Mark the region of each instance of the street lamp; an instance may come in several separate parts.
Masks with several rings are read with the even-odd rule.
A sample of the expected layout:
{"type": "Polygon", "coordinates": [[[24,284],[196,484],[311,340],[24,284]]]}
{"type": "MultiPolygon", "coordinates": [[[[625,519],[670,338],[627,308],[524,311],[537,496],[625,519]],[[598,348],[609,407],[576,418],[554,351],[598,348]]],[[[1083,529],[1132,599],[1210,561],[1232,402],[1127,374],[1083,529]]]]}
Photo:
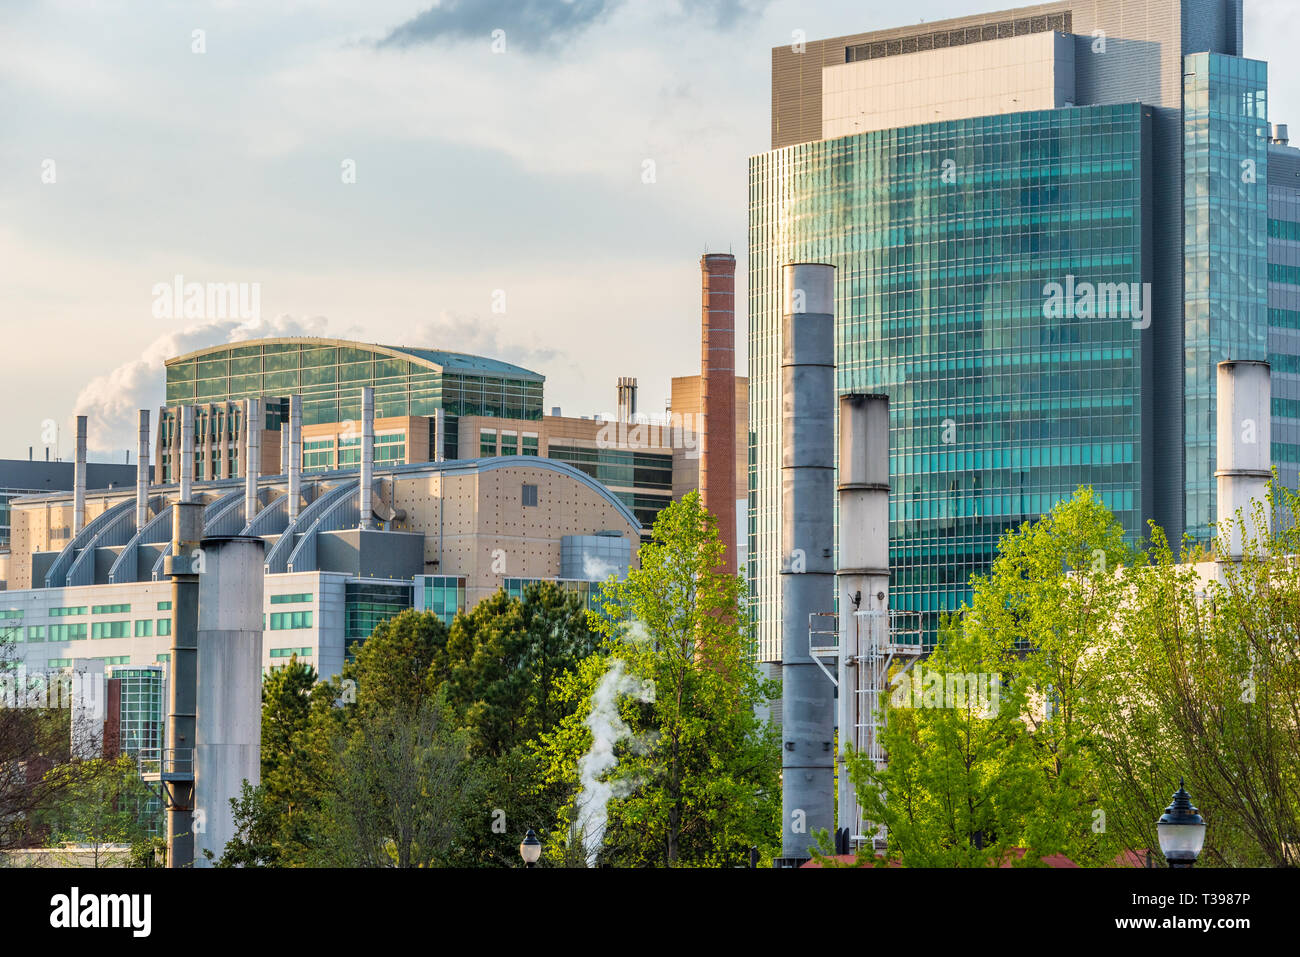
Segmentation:
{"type": "Polygon", "coordinates": [[[1199,857],[1204,843],[1206,826],[1197,809],[1193,805],[1180,777],[1180,786],[1173,796],[1172,802],[1157,823],[1159,843],[1170,868],[1191,868],[1199,857]]]}
{"type": "Polygon", "coordinates": [[[534,830],[530,828],[527,832],[525,837],[519,846],[519,852],[525,863],[525,867],[533,868],[540,857],[542,846],[534,830]]]}

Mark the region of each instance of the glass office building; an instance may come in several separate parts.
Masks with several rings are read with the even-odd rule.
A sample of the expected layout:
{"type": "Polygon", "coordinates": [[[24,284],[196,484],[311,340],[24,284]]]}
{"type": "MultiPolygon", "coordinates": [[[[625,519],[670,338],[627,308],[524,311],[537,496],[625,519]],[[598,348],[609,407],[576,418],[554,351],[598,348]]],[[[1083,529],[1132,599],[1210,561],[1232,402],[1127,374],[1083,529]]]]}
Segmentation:
{"type": "Polygon", "coordinates": [[[1268,283],[1270,278],[1267,182],[1269,134],[1266,109],[1267,63],[1210,53],[1186,56],[1184,72],[1184,280],[1186,532],[1203,544],[1212,541],[1216,510],[1215,448],[1217,363],[1227,359],[1269,359],[1268,283]]]}
{"type": "Polygon", "coordinates": [[[1150,287],[1150,109],[1132,103],[997,115],[864,133],[791,146],[754,157],[750,164],[750,323],[751,479],[749,572],[760,659],[779,660],[781,266],[794,261],[836,265],[837,391],[887,393],[891,400],[891,606],[919,614],[931,633],[941,612],[956,610],[969,595],[969,576],[988,569],[1001,533],[1042,514],[1081,485],[1092,485],[1132,536],[1150,513],[1152,455],[1143,442],[1142,420],[1150,323],[1142,318],[1150,287]]]}
{"type": "MultiPolygon", "coordinates": [[[[302,395],[303,427],[361,420],[361,387],[375,388],[375,418],[434,417],[440,409],[446,416],[446,448],[455,451],[459,416],[493,416],[534,421],[542,419],[544,376],[511,364],[480,356],[426,349],[374,345],[338,340],[304,338],[261,340],[212,348],[174,358],[166,362],[166,408],[160,424],[160,447],[171,448],[179,424],[177,406],[196,404],[196,480],[221,477],[221,462],[204,460],[205,448],[223,450],[230,458],[225,474],[241,475],[238,441],[231,441],[242,432],[242,401],[248,398],[265,398],[266,428],[278,431],[288,417],[288,396],[302,395]]],[[[341,448],[329,447],[330,464],[315,463],[311,456],[325,450],[305,447],[304,467],[348,467],[350,450],[359,463],[359,439],[355,450],[341,448]]],[[[161,482],[175,481],[175,470],[168,451],[161,452],[161,482]]],[[[391,460],[405,459],[407,450],[388,450],[391,460]]]]}

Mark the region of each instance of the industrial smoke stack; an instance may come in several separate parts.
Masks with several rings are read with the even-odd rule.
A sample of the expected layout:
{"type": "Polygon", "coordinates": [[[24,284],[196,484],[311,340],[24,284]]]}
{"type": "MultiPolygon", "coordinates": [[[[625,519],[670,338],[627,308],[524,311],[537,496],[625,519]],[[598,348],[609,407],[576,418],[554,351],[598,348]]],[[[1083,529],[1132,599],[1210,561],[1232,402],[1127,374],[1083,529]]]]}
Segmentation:
{"type": "Polygon", "coordinates": [[[181,502],[190,502],[193,497],[194,451],[194,407],[188,405],[181,408],[181,414],[180,467],[179,471],[180,490],[179,497],[181,502]]]}
{"type": "Polygon", "coordinates": [[[361,466],[359,489],[359,527],[364,530],[373,529],[372,506],[374,439],[374,391],[372,387],[362,387],[362,433],[361,466]]]}
{"type": "MultiPolygon", "coordinates": [[[[173,532],[170,555],[165,560],[164,572],[171,578],[171,644],[168,661],[169,709],[161,771],[171,783],[163,792],[167,816],[168,866],[174,868],[192,867],[195,855],[194,812],[194,762],[198,660],[199,572],[205,569],[205,557],[201,549],[204,526],[204,505],[183,500],[173,506],[173,532]]],[[[192,430],[192,406],[182,410],[182,421],[188,421],[192,430]]],[[[183,488],[189,484],[183,467],[183,488]]]]}
{"type": "Polygon", "coordinates": [[[290,427],[287,422],[281,424],[280,433],[280,474],[287,477],[289,468],[290,452],[290,435],[289,437],[290,427]]]}
{"type": "Polygon", "coordinates": [[[219,859],[235,832],[231,802],[240,797],[243,781],[255,788],[260,782],[262,655],[262,613],[264,597],[264,542],[256,536],[205,538],[201,544],[206,563],[198,585],[198,639],[195,750],[195,810],[202,812],[203,827],[195,834],[195,866],[210,866],[203,851],[209,850],[219,859]]]}
{"type": "Polygon", "coordinates": [[[1219,362],[1217,369],[1217,423],[1216,442],[1217,518],[1220,523],[1232,521],[1233,526],[1224,537],[1228,553],[1219,555],[1219,561],[1240,561],[1243,550],[1243,530],[1237,522],[1238,510],[1248,533],[1261,536],[1268,534],[1270,518],[1267,505],[1268,485],[1271,479],[1271,392],[1270,367],[1267,362],[1252,360],[1219,362]],[[1264,505],[1264,528],[1256,528],[1253,516],[1254,502],[1264,505]]]}
{"type": "Polygon", "coordinates": [[[618,408],[617,413],[619,422],[630,422],[637,411],[637,400],[638,380],[634,377],[619,377],[618,382],[618,408]]]}
{"type": "Polygon", "coordinates": [[[262,423],[261,402],[260,398],[248,398],[245,404],[245,447],[246,451],[245,474],[245,522],[252,521],[259,509],[258,486],[260,476],[262,423]]]}
{"type": "Polygon", "coordinates": [[[868,725],[872,715],[859,713],[864,704],[859,690],[867,679],[858,663],[875,647],[882,649],[889,639],[888,591],[889,587],[889,399],[887,395],[843,395],[839,401],[839,562],[837,570],[839,645],[838,691],[839,769],[839,828],[848,828],[850,837],[862,835],[862,822],[854,788],[847,773],[846,758],[849,750],[870,754],[872,746],[860,729],[868,725]]]}
{"type": "Polygon", "coordinates": [[[435,414],[435,424],[436,434],[434,456],[434,462],[445,462],[446,451],[445,444],[445,411],[440,407],[435,414]]]}
{"type": "Polygon", "coordinates": [[[76,420],[76,437],[74,475],[73,518],[72,536],[76,537],[85,526],[85,504],[87,480],[87,416],[78,416],[76,420]]]}
{"type": "Polygon", "coordinates": [[[725,546],[724,559],[719,571],[729,574],[737,573],[735,406],[735,257],[729,254],[708,254],[701,258],[702,289],[701,426],[699,480],[702,504],[716,519],[721,543],[725,546]]]}
{"type": "Polygon", "coordinates": [[[138,437],[136,507],[136,531],[143,530],[149,519],[148,507],[149,491],[149,459],[150,415],[148,410],[141,409],[138,414],[138,437]]]}
{"type": "Polygon", "coordinates": [[[289,424],[289,444],[288,479],[288,518],[290,527],[296,522],[299,511],[302,459],[302,401],[300,395],[292,395],[290,399],[289,424]]]}
{"type": "Polygon", "coordinates": [[[828,613],[833,606],[835,575],[832,558],[834,490],[833,430],[834,400],[834,266],[816,264],[794,264],[783,267],[782,368],[782,621],[783,857],[788,861],[807,860],[816,830],[834,831],[833,778],[834,688],[808,653],[810,615],[828,613]]]}

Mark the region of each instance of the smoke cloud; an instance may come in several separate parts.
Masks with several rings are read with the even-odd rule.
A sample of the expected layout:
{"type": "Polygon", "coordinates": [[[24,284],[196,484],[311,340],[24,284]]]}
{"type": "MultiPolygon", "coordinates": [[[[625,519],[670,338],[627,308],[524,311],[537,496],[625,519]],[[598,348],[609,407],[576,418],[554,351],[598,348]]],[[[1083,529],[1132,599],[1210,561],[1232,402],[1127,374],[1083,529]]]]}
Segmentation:
{"type": "Polygon", "coordinates": [[[140,408],[154,410],[150,427],[156,431],[156,409],[165,402],[165,360],[195,350],[228,342],[283,336],[322,336],[328,321],[323,317],[296,318],[288,314],[271,319],[260,318],[252,320],[220,319],[202,322],[156,338],[139,356],[88,382],[76,397],[68,435],[75,435],[75,416],[88,415],[88,437],[96,458],[102,459],[116,450],[135,448],[137,440],[137,413],[140,408]]]}
{"type": "MultiPolygon", "coordinates": [[[[444,0],[395,28],[380,42],[380,46],[406,47],[443,40],[456,41],[472,40],[487,42],[495,30],[505,30],[507,44],[526,50],[554,50],[567,40],[582,33],[626,4],[628,0],[444,0]]],[[[746,14],[758,14],[769,0],[679,0],[678,9],[687,16],[699,16],[718,28],[730,29],[746,14]]]]}
{"type": "MultiPolygon", "coordinates": [[[[655,701],[655,687],[653,683],[625,673],[625,662],[615,658],[591,697],[592,708],[586,722],[592,733],[591,749],[580,759],[578,767],[581,787],[575,803],[576,819],[581,829],[588,867],[595,867],[607,824],[607,808],[610,798],[626,796],[636,785],[632,782],[609,778],[619,761],[614,748],[620,741],[631,737],[631,730],[620,716],[618,706],[620,695],[630,695],[643,702],[655,701]]],[[[639,750],[643,750],[646,742],[634,742],[639,750]]]]}

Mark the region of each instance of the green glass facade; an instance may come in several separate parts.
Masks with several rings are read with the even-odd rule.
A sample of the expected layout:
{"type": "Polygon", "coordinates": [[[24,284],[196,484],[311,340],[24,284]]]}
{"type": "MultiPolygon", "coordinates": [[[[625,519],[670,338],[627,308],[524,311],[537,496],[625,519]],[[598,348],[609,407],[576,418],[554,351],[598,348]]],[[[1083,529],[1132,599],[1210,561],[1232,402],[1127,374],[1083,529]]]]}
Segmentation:
{"type": "MultiPolygon", "coordinates": [[[[171,360],[166,367],[166,395],[168,406],[198,404],[196,446],[208,432],[218,440],[219,416],[207,415],[202,406],[212,403],[227,406],[226,431],[237,431],[242,399],[266,397],[266,428],[279,429],[288,417],[288,395],[302,395],[304,426],[361,419],[361,387],[375,388],[375,417],[434,416],[440,408],[449,420],[448,435],[457,416],[474,415],[540,420],[542,416],[544,376],[497,360],[455,353],[307,339],[303,340],[266,340],[209,350],[171,360]]],[[[166,448],[179,424],[171,409],[163,415],[159,435],[166,448]]],[[[196,450],[196,478],[210,478],[220,472],[219,463],[204,463],[201,449],[196,450]]],[[[377,461],[397,460],[406,450],[377,446],[377,461]]],[[[162,481],[172,481],[170,463],[164,455],[162,481]]],[[[322,459],[314,467],[326,467],[322,459]]],[[[230,474],[240,471],[235,463],[230,474]]]]}
{"type": "Polygon", "coordinates": [[[1184,247],[1186,532],[1200,541],[1209,542],[1216,513],[1215,445],[1217,363],[1229,359],[1269,359],[1268,285],[1268,199],[1266,183],[1268,151],[1267,63],[1203,52],[1184,58],[1184,247]]]}
{"type": "Polygon", "coordinates": [[[362,581],[356,581],[345,584],[345,608],[344,631],[345,646],[350,657],[351,644],[356,641],[364,642],[381,622],[394,617],[413,605],[413,583],[390,584],[362,581]]]}
{"type": "Polygon", "coordinates": [[[749,316],[751,450],[749,576],[760,659],[779,660],[781,266],[796,261],[836,265],[837,391],[887,393],[891,399],[891,606],[918,614],[931,635],[942,610],[955,610],[969,596],[969,576],[988,568],[1001,533],[1041,514],[1083,484],[1094,486],[1131,535],[1140,535],[1151,467],[1141,429],[1146,335],[1135,299],[1126,312],[1114,296],[1101,315],[1079,292],[1088,284],[1147,295],[1150,219],[1144,184],[1150,152],[1150,119],[1139,103],[992,116],[874,132],[793,146],[752,157],[750,164],[749,316]],[[1076,293],[1053,312],[1051,285],[1076,293]]]}

